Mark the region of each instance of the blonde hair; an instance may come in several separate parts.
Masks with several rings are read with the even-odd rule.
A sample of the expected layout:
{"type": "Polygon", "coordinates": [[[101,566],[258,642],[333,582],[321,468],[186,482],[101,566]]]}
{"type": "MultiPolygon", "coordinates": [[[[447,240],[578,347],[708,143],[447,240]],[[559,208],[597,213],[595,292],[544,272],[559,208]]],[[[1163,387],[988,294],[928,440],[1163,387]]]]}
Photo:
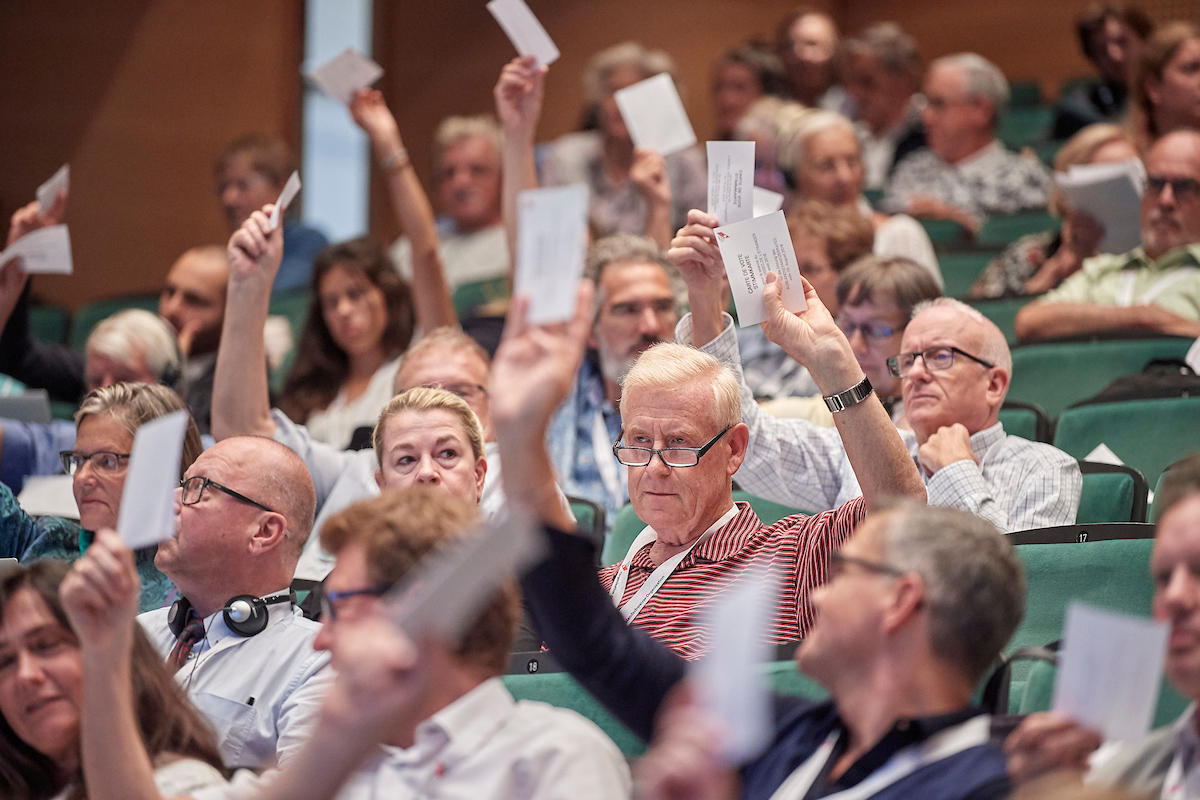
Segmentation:
{"type": "MultiPolygon", "coordinates": [[[[135,382],[121,382],[91,390],[84,398],[73,417],[77,427],[89,416],[106,414],[132,435],[145,423],[179,410],[188,411],[187,406],[177,393],[164,385],[135,382]]],[[[187,469],[202,452],[203,446],[196,424],[189,411],[183,440],[179,475],[181,479],[187,469]]]]}
{"type": "Polygon", "coordinates": [[[501,162],[503,143],[503,134],[494,116],[487,114],[470,116],[451,116],[442,120],[435,132],[433,142],[433,165],[435,170],[440,169],[443,153],[453,145],[464,139],[472,137],[481,137],[487,139],[494,148],[495,161],[498,167],[501,162]]]}
{"type": "Polygon", "coordinates": [[[175,334],[169,323],[157,314],[144,309],[132,308],[115,313],[98,323],[86,340],[85,351],[100,354],[126,365],[135,365],[139,354],[144,358],[146,367],[155,378],[182,392],[182,378],[184,367],[184,358],[179,348],[175,334]]]}
{"type": "MultiPolygon", "coordinates": [[[[663,50],[650,50],[635,42],[627,41],[610,47],[595,54],[588,63],[583,79],[586,99],[589,104],[597,105],[603,102],[608,93],[608,79],[611,74],[622,67],[631,66],[639,70],[645,79],[664,72],[669,73],[679,87],[675,61],[663,50]]],[[[678,93],[683,94],[681,85],[678,93]]]]}
{"type": "Polygon", "coordinates": [[[711,383],[713,390],[713,414],[719,428],[731,427],[741,422],[741,395],[739,382],[731,370],[711,355],[677,343],[663,342],[652,346],[639,357],[622,382],[622,393],[620,408],[622,418],[627,418],[627,401],[631,388],[656,389],[678,387],[696,380],[705,379],[711,383]]]}
{"type": "Polygon", "coordinates": [[[422,411],[445,410],[457,416],[470,443],[475,460],[485,456],[482,428],[476,415],[463,399],[446,390],[426,387],[414,387],[394,397],[384,408],[380,414],[372,435],[372,442],[378,462],[382,466],[385,428],[390,418],[404,411],[422,411]]]}
{"type": "Polygon", "coordinates": [[[840,128],[850,135],[860,149],[852,122],[845,116],[835,111],[820,109],[808,109],[801,113],[789,116],[781,130],[780,137],[779,166],[785,171],[794,173],[803,161],[805,143],[811,136],[827,130],[840,128]]]}

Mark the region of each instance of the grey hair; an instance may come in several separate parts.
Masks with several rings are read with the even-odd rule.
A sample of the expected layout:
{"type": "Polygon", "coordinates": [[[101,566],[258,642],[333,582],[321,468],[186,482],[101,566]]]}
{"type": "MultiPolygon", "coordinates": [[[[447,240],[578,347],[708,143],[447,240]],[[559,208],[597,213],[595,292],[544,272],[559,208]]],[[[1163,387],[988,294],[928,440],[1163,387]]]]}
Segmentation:
{"type": "Polygon", "coordinates": [[[676,64],[665,51],[647,49],[637,42],[627,41],[608,48],[594,55],[589,62],[583,77],[585,94],[588,104],[595,105],[603,102],[608,93],[607,81],[610,75],[621,67],[632,66],[639,70],[646,78],[665,72],[670,73],[678,87],[679,83],[676,64]]]}
{"type": "Polygon", "coordinates": [[[740,385],[732,370],[709,354],[675,342],[661,342],[650,347],[639,357],[622,381],[622,395],[619,408],[622,418],[627,419],[627,399],[634,388],[655,389],[680,387],[700,378],[709,381],[713,389],[713,415],[718,427],[727,428],[742,422],[740,385]]]}
{"type": "Polygon", "coordinates": [[[984,335],[979,356],[984,359],[1004,368],[1010,379],[1012,374],[1012,356],[1005,337],[997,325],[975,308],[955,298],[949,297],[938,297],[917,304],[913,309],[911,319],[914,319],[925,311],[935,308],[947,308],[966,316],[983,327],[984,335]]]}
{"type": "MultiPolygon", "coordinates": [[[[683,292],[680,285],[682,281],[676,269],[653,239],[646,236],[631,234],[613,234],[597,240],[588,251],[585,267],[585,276],[594,282],[599,290],[602,275],[609,266],[621,264],[646,263],[660,265],[666,274],[676,301],[676,309],[678,313],[683,292]]],[[[598,295],[596,299],[597,310],[602,305],[603,297],[598,295]]]]}
{"type": "Polygon", "coordinates": [[[1007,112],[1010,99],[1010,91],[1008,82],[1002,71],[994,64],[976,53],[964,52],[941,57],[931,62],[930,69],[942,66],[951,66],[962,71],[966,80],[966,90],[969,97],[982,98],[987,100],[993,105],[993,126],[1007,112]]]}
{"type": "Polygon", "coordinates": [[[891,517],[881,529],[883,561],[899,570],[920,574],[925,586],[925,600],[929,613],[930,646],[935,654],[946,662],[957,665],[972,683],[982,678],[1011,637],[1025,612],[1026,584],[1023,567],[1005,536],[991,523],[969,512],[904,500],[884,507],[891,517]]]}
{"type": "Polygon", "coordinates": [[[183,392],[180,384],[184,366],[183,359],[175,334],[168,322],[152,312],[142,309],[126,309],[110,316],[101,321],[90,334],[86,342],[85,351],[98,353],[127,365],[133,365],[139,355],[143,357],[150,373],[159,381],[170,385],[178,391],[183,392]]]}
{"type": "Polygon", "coordinates": [[[435,169],[440,168],[443,152],[460,140],[471,137],[481,137],[487,139],[493,146],[497,164],[501,162],[503,145],[503,135],[500,127],[494,116],[486,114],[471,116],[451,116],[442,120],[435,132],[433,142],[433,162],[435,169]]]}
{"type": "Polygon", "coordinates": [[[788,172],[794,172],[803,161],[805,144],[811,136],[827,130],[839,128],[844,130],[858,142],[853,123],[845,116],[835,111],[820,109],[806,111],[789,119],[782,130],[779,157],[780,167],[788,172]]]}
{"type": "Polygon", "coordinates": [[[870,25],[861,31],[857,36],[845,41],[843,45],[845,52],[850,55],[865,54],[876,58],[888,73],[899,75],[907,75],[915,81],[920,79],[921,66],[915,39],[896,22],[885,21],[870,25]]]}

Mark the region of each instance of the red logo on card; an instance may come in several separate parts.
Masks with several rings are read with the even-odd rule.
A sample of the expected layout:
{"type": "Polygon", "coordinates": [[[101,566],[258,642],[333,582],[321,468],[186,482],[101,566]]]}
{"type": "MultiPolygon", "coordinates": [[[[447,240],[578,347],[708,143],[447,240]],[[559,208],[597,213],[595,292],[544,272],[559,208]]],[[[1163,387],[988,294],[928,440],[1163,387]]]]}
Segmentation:
{"type": "Polygon", "coordinates": [[[727,233],[718,231],[716,234],[719,238],[724,239],[728,239],[729,237],[727,233]]]}

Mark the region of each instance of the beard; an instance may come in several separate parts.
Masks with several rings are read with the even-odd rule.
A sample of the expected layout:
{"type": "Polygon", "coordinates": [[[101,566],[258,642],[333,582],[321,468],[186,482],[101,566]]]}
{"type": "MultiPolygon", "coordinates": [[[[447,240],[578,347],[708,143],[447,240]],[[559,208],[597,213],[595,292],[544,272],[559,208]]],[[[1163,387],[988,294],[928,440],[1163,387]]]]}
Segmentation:
{"type": "Polygon", "coordinates": [[[619,385],[623,383],[626,376],[646,348],[665,340],[655,337],[643,337],[642,341],[636,346],[633,354],[624,357],[608,351],[604,348],[598,348],[597,353],[601,373],[604,378],[619,385]]]}

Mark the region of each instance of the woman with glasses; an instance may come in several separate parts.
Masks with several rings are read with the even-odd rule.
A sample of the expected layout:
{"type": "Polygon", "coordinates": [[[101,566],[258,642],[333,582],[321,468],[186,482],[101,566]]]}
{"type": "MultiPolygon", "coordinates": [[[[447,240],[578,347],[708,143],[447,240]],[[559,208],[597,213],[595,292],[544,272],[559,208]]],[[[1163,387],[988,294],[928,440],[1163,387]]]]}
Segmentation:
{"type": "MultiPolygon", "coordinates": [[[[187,406],[174,391],[160,384],[118,383],[90,391],[75,414],[77,430],[75,449],[61,452],[63,470],[72,477],[73,492],[79,511],[79,523],[54,516],[31,517],[20,507],[8,486],[0,483],[0,557],[14,557],[24,562],[46,557],[74,561],[88,548],[96,530],[116,525],[133,439],[139,426],[187,406]]],[[[142,582],[141,611],[163,606],[173,586],[154,566],[155,545],[136,551],[136,561],[142,582]]],[[[189,413],[180,466],[180,476],[202,451],[198,428],[189,413]]]]}

